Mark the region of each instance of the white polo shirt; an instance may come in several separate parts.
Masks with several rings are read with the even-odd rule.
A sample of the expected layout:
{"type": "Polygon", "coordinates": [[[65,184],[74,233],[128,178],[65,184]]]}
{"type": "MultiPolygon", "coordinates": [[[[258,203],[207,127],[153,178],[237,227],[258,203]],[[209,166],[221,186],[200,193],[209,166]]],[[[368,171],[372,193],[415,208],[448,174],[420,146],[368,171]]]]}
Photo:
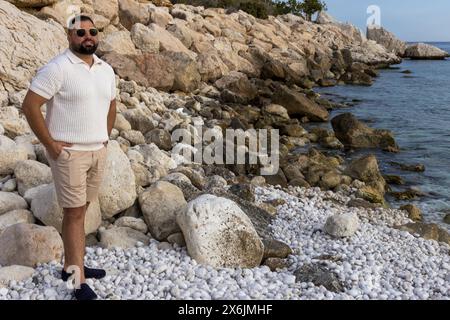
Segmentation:
{"type": "Polygon", "coordinates": [[[64,147],[68,149],[85,150],[99,150],[109,138],[107,128],[107,116],[111,102],[116,97],[115,75],[111,66],[93,54],[94,61],[92,68],[69,49],[66,50],[51,60],[44,66],[39,69],[36,75],[31,81],[30,90],[43,97],[48,99],[45,121],[50,134],[54,140],[73,143],[73,147],[64,147]]]}

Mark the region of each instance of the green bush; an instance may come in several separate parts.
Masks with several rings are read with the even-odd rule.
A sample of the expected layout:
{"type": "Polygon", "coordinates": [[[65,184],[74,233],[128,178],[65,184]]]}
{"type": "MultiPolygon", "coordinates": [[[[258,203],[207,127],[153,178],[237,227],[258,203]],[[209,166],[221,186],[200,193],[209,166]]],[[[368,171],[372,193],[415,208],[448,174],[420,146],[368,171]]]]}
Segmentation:
{"type": "Polygon", "coordinates": [[[326,10],[326,4],[320,0],[303,0],[303,2],[296,0],[218,0],[172,0],[173,4],[179,3],[197,6],[204,6],[205,8],[209,8],[213,7],[229,9],[231,11],[242,10],[258,18],[266,19],[270,15],[278,15],[290,13],[301,16],[304,16],[306,19],[311,20],[311,16],[315,13],[322,10],[326,10]]]}

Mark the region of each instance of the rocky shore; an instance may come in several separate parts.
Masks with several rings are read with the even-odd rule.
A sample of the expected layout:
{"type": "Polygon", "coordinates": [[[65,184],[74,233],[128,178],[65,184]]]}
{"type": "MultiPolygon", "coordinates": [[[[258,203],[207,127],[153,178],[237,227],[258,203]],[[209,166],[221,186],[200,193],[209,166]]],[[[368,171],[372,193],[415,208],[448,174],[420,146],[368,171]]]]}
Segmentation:
{"type": "MultiPolygon", "coordinates": [[[[79,1],[80,11],[92,14],[102,34],[98,55],[112,65],[116,73],[118,112],[108,149],[107,165],[98,200],[89,207],[86,220],[87,265],[106,267],[109,277],[92,283],[102,299],[449,299],[449,234],[437,225],[425,223],[419,209],[412,205],[397,209],[389,209],[384,197],[395,177],[382,176],[375,156],[370,155],[347,162],[334,151],[356,149],[379,149],[388,152],[402,152],[391,132],[370,127],[347,112],[330,120],[330,110],[346,106],[328,100],[313,91],[313,87],[343,84],[371,85],[379,69],[399,62],[409,51],[396,41],[393,49],[380,40],[369,40],[354,26],[337,22],[322,12],[315,24],[291,14],[261,20],[241,11],[235,12],[167,3],[127,0],[84,1],[79,1]],[[193,148],[172,139],[175,130],[182,129],[199,137],[198,125],[220,133],[230,129],[278,129],[280,134],[279,154],[280,168],[275,175],[261,175],[262,164],[215,164],[187,163],[183,158],[171,156],[179,148],[193,148]],[[331,121],[332,132],[313,124],[331,121]]],[[[38,68],[67,46],[63,28],[67,6],[64,1],[0,1],[0,299],[70,299],[70,291],[58,276],[62,251],[61,229],[62,209],[58,206],[50,169],[42,146],[30,130],[20,108],[30,80],[38,68]]]]}

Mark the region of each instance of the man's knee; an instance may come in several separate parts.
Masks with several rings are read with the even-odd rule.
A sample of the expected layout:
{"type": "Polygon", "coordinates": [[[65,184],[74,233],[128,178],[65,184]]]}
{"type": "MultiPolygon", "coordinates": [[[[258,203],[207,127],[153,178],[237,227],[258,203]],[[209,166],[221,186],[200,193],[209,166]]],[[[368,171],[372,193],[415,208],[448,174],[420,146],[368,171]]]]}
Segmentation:
{"type": "Polygon", "coordinates": [[[79,220],[84,219],[85,215],[86,205],[83,205],[83,206],[71,208],[65,208],[63,209],[64,213],[64,219],[67,220],[79,220]]]}

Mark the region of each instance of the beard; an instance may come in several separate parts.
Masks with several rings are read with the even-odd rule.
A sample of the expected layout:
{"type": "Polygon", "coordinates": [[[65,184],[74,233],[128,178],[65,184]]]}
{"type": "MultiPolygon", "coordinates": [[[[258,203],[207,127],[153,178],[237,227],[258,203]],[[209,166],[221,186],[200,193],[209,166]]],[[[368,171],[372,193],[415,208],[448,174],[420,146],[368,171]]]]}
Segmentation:
{"type": "Polygon", "coordinates": [[[75,52],[86,55],[90,55],[94,54],[98,46],[98,43],[95,43],[91,45],[87,45],[83,43],[82,43],[78,45],[73,45],[72,48],[75,52]]]}

